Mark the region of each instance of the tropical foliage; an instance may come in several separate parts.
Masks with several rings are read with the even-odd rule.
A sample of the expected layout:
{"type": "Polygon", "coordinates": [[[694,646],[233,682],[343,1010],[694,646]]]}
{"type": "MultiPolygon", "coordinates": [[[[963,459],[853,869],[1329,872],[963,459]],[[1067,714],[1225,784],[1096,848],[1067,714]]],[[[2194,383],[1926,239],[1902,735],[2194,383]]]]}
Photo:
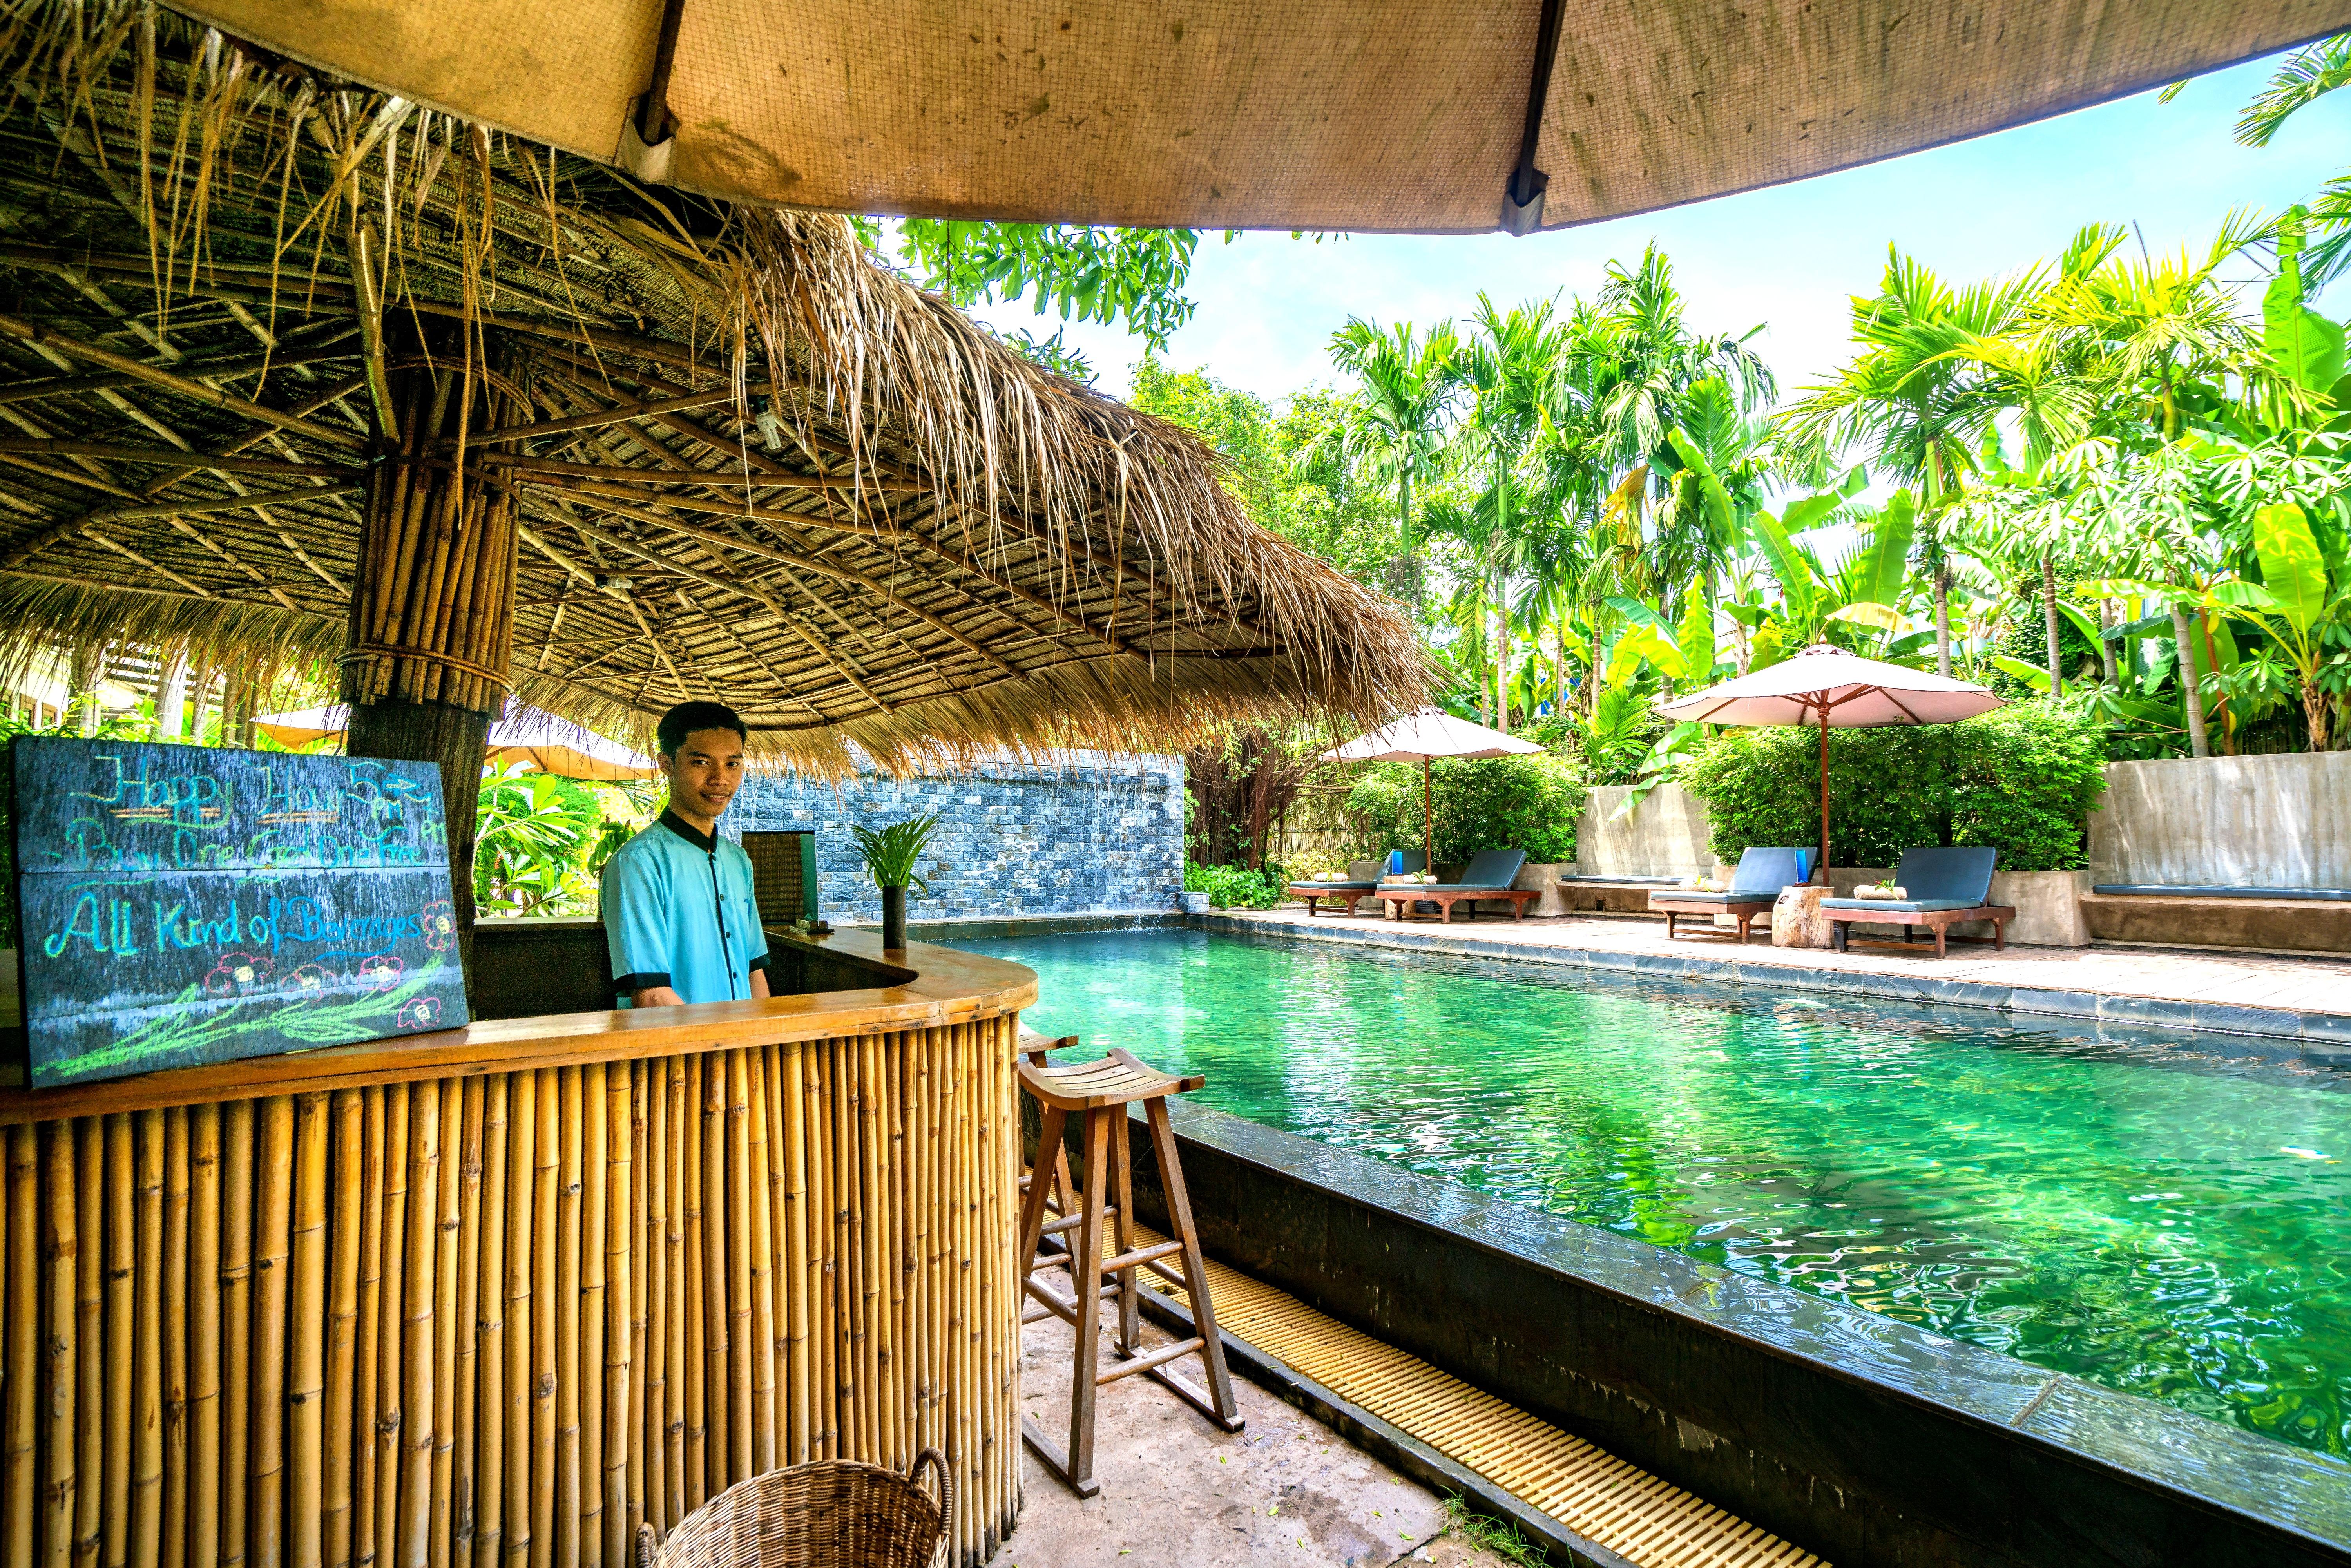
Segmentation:
{"type": "MultiPolygon", "coordinates": [[[[1452,711],[1540,741],[1594,783],[1660,781],[1727,743],[1656,716],[1656,702],[1823,644],[1991,685],[2034,715],[1964,732],[2012,737],[2041,723],[2087,755],[2131,757],[2332,748],[2351,733],[2351,397],[2343,327],[2313,308],[2320,287],[2351,265],[2351,172],[2283,214],[2233,213],[2204,244],[2152,254],[2119,224],[2086,225],[2060,253],[2001,278],[1953,280],[1895,246],[1876,293],[1852,300],[1850,354],[1785,396],[1743,331],[1703,322],[1660,250],[1607,267],[1596,291],[1507,305],[1484,297],[1458,322],[1349,322],[1329,343],[1338,389],[1301,397],[1285,414],[1206,376],[1146,363],[1136,382],[1142,405],[1201,428],[1232,461],[1236,487],[1267,522],[1398,598],[1422,626],[1452,711]]],[[[2293,112],[2351,78],[2351,34],[2294,55],[2248,110],[2239,138],[2258,146],[2293,112]]],[[[1949,774],[1940,842],[2002,823],[2012,863],[2075,864],[2078,831],[1955,803],[1966,790],[1949,774]]],[[[1357,783],[1354,800],[1402,839],[1402,780],[1357,783]]],[[[1858,786],[1880,748],[1941,742],[1840,738],[1858,786]]],[[[1765,758],[1782,740],[1747,737],[1723,754],[1765,758]]]]}

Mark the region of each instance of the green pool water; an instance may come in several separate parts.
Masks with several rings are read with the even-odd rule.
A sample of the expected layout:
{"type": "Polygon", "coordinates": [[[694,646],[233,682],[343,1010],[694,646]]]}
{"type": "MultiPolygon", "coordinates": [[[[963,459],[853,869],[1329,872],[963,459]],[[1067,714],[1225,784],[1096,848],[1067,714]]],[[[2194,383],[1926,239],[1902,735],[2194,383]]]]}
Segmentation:
{"type": "Polygon", "coordinates": [[[1220,1109],[1865,1309],[2336,1456],[2351,1455],[2351,1066],[2246,1040],[2107,1028],[2068,1034],[2006,1025],[2001,1013],[1832,1005],[1789,994],[1583,980],[1555,970],[1164,929],[956,944],[1032,967],[1042,983],[1033,1027],[1086,1037],[1082,1056],[1120,1043],[1157,1066],[1207,1074],[1200,1099],[1220,1109]]]}

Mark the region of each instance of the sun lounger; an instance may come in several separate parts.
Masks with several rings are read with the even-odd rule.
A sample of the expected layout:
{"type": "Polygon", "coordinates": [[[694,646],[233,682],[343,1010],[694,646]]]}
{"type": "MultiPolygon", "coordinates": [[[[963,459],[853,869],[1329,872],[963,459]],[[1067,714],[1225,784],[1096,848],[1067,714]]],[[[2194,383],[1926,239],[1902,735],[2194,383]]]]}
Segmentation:
{"type": "MultiPolygon", "coordinates": [[[[1352,916],[1358,901],[1372,896],[1379,884],[1374,880],[1353,880],[1338,882],[1292,881],[1286,888],[1289,896],[1304,900],[1311,918],[1319,915],[1319,902],[1328,899],[1335,908],[1352,916]]],[[[1425,868],[1426,860],[1425,852],[1391,851],[1388,861],[1389,869],[1397,874],[1425,868]]]]}
{"type": "Polygon", "coordinates": [[[1436,905],[1442,923],[1449,923],[1456,904],[1468,904],[1469,915],[1474,918],[1478,901],[1509,901],[1514,918],[1524,919],[1526,905],[1542,896],[1540,889],[1515,889],[1511,884],[1526,862],[1523,850],[1486,851],[1475,857],[1458,882],[1433,883],[1382,883],[1376,891],[1388,913],[1400,919],[1409,913],[1411,904],[1426,903],[1436,905]]]}
{"type": "Polygon", "coordinates": [[[1998,852],[1992,846],[1915,847],[1905,852],[1892,881],[1908,895],[1900,900],[1832,898],[1823,900],[1822,908],[1832,923],[1835,946],[1842,951],[1847,946],[1847,928],[1852,923],[1902,925],[1907,944],[1913,927],[1925,926],[1934,933],[1938,958],[1947,956],[1947,935],[1953,925],[1986,920],[1992,922],[1994,947],[2004,948],[2004,925],[2017,915],[2013,907],[1989,904],[1990,885],[1998,852]]]}
{"type": "Polygon", "coordinates": [[[1744,852],[1729,891],[1709,891],[1677,887],[1651,891],[1648,901],[1651,910],[1667,915],[1669,941],[1677,935],[1677,920],[1684,916],[1704,916],[1709,921],[1717,915],[1730,915],[1737,922],[1737,941],[1746,944],[1754,917],[1771,909],[1783,887],[1805,883],[1812,869],[1813,851],[1797,848],[1750,846],[1744,852]]]}

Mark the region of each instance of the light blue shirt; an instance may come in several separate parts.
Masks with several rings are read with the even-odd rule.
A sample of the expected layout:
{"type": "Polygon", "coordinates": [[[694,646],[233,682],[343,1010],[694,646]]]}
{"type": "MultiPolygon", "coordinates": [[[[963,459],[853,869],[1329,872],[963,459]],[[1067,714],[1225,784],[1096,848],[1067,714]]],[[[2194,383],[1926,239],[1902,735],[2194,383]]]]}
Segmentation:
{"type": "Polygon", "coordinates": [[[609,939],[613,987],[624,1008],[632,992],[667,985],[687,1003],[749,998],[751,974],[768,965],[768,948],[757,905],[751,862],[738,843],[705,835],[665,809],[659,819],[623,844],[606,862],[601,876],[600,911],[609,939]]]}

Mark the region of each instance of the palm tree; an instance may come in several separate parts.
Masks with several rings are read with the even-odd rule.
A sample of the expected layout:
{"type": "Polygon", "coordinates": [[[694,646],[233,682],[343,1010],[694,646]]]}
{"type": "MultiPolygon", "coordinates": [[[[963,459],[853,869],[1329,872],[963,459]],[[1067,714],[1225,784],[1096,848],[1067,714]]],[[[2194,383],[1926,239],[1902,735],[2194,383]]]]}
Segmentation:
{"type": "Polygon", "coordinates": [[[1529,463],[1545,432],[1559,367],[1561,339],[1548,301],[1501,311],[1481,293],[1475,319],[1479,335],[1461,354],[1458,372],[1469,403],[1447,455],[1459,469],[1482,480],[1483,492],[1472,506],[1448,512],[1448,529],[1468,543],[1483,583],[1480,595],[1493,618],[1495,706],[1498,727],[1509,728],[1508,679],[1510,629],[1510,580],[1528,558],[1531,541],[1528,522],[1533,512],[1549,509],[1541,491],[1541,470],[1529,463]]]}
{"type": "Polygon", "coordinates": [[[1423,575],[1416,550],[1413,508],[1414,485],[1430,476],[1438,465],[1459,393],[1460,343],[1450,321],[1439,322],[1421,337],[1409,322],[1388,329],[1353,317],[1331,340],[1330,352],[1334,364],[1357,381],[1344,417],[1332,433],[1341,451],[1312,447],[1301,455],[1301,463],[1325,463],[1339,455],[1364,468],[1377,482],[1395,487],[1401,562],[1408,574],[1416,610],[1425,610],[1423,575]]]}

